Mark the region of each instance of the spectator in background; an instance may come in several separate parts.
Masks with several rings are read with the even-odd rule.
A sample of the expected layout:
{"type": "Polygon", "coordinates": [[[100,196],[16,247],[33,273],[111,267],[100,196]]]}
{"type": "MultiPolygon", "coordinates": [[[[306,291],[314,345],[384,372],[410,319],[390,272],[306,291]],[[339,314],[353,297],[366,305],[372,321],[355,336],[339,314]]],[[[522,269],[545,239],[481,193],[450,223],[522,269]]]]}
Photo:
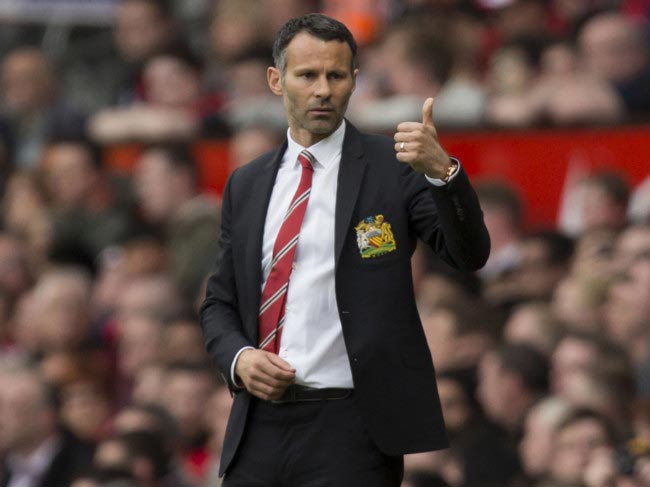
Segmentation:
{"type": "Polygon", "coordinates": [[[52,67],[41,50],[35,47],[23,46],[10,51],[1,62],[0,71],[1,94],[0,98],[1,116],[7,122],[13,147],[13,166],[20,168],[34,168],[38,164],[44,144],[54,134],[78,135],[83,131],[83,118],[68,107],[62,95],[57,89],[57,81],[52,67]]]}
{"type": "Polygon", "coordinates": [[[268,23],[270,7],[262,0],[253,0],[246,2],[242,2],[235,0],[223,0],[215,3],[209,33],[210,49],[221,69],[227,68],[232,61],[252,47],[262,45],[268,45],[274,33],[273,29],[268,23]]]}
{"type": "Polygon", "coordinates": [[[533,347],[549,358],[555,346],[562,328],[560,323],[557,317],[547,303],[536,301],[531,301],[517,306],[510,315],[505,323],[503,337],[506,342],[511,343],[522,343],[533,347]]]}
{"type": "Polygon", "coordinates": [[[573,240],[557,232],[551,231],[539,231],[528,234],[521,238],[518,244],[518,259],[508,275],[504,277],[501,286],[501,300],[505,303],[513,303],[529,300],[550,300],[557,285],[569,272],[569,266],[573,253],[573,240]]]}
{"type": "MultiPolygon", "coordinates": [[[[74,375],[67,382],[60,385],[61,407],[60,415],[62,423],[80,439],[93,443],[100,441],[109,432],[109,422],[112,411],[112,407],[108,381],[104,378],[93,373],[84,371],[84,365],[78,365],[74,375]]],[[[86,363],[85,368],[90,364],[86,363]]]]}
{"type": "Polygon", "coordinates": [[[209,432],[205,416],[205,408],[216,389],[215,379],[215,372],[212,367],[190,362],[170,364],[165,372],[162,399],[162,404],[174,418],[178,427],[180,439],[180,454],[184,471],[188,479],[196,483],[201,483],[207,478],[212,460],[208,446],[209,432]]]}
{"type": "Polygon", "coordinates": [[[594,230],[608,229],[618,231],[626,224],[626,215],[630,192],[628,185],[621,175],[615,172],[598,172],[588,177],[582,182],[583,194],[582,219],[584,233],[594,230]]]}
{"type": "Polygon", "coordinates": [[[30,303],[32,324],[36,333],[38,351],[45,354],[57,351],[72,351],[77,350],[89,343],[91,318],[90,309],[90,297],[92,281],[90,275],[82,269],[75,267],[61,267],[52,269],[40,275],[35,285],[30,303]]]}
{"type": "Polygon", "coordinates": [[[616,440],[607,420],[593,411],[583,409],[575,411],[557,426],[554,436],[551,459],[544,479],[538,485],[542,487],[568,487],[584,485],[584,474],[593,453],[600,447],[613,446],[616,440]]]}
{"type": "Polygon", "coordinates": [[[527,414],[524,426],[524,432],[519,447],[520,456],[524,473],[532,481],[538,481],[542,475],[547,472],[553,452],[553,439],[556,427],[566,419],[572,411],[571,405],[564,399],[554,396],[548,396],[533,406],[527,414]]]}
{"type": "Polygon", "coordinates": [[[185,487],[181,483],[170,483],[177,480],[169,477],[171,460],[160,435],[151,431],[134,431],[117,435],[104,441],[98,446],[94,461],[97,472],[97,477],[101,480],[131,479],[136,481],[139,487],[185,487]]]}
{"type": "Polygon", "coordinates": [[[646,256],[637,261],[615,280],[610,287],[605,304],[605,335],[613,343],[624,348],[637,366],[650,360],[649,330],[650,320],[650,257],[646,256]]]}
{"type": "Polygon", "coordinates": [[[422,324],[436,369],[440,370],[455,369],[475,369],[484,353],[493,345],[493,320],[488,310],[478,304],[468,300],[459,299],[451,302],[437,304],[430,309],[421,311],[422,324]]]}
{"type": "Polygon", "coordinates": [[[93,452],[92,445],[82,443],[70,433],[59,428],[57,419],[58,407],[54,393],[44,382],[34,369],[24,368],[0,370],[0,451],[4,453],[3,461],[0,467],[0,481],[3,487],[19,485],[33,487],[68,487],[77,476],[87,471],[91,464],[93,452]]]}
{"type": "Polygon", "coordinates": [[[611,84],[621,96],[628,111],[634,115],[647,115],[650,111],[650,49],[647,42],[647,27],[616,11],[597,12],[583,23],[578,33],[578,44],[580,59],[587,71],[611,84]]]}
{"type": "Polygon", "coordinates": [[[546,357],[530,346],[520,344],[518,345],[504,345],[486,354],[483,358],[479,368],[478,397],[488,417],[509,433],[512,438],[518,441],[522,433],[525,418],[530,408],[542,397],[548,392],[549,381],[548,376],[549,371],[546,357]]]}
{"type": "Polygon", "coordinates": [[[76,48],[71,60],[63,60],[66,67],[66,87],[68,92],[78,105],[86,107],[92,112],[107,106],[124,106],[129,105],[143,98],[141,72],[143,63],[154,53],[175,44],[178,39],[178,34],[167,5],[168,1],[144,0],[119,0],[116,7],[114,23],[112,25],[111,39],[104,45],[100,42],[76,48]]]}
{"type": "Polygon", "coordinates": [[[210,435],[208,442],[208,446],[210,451],[211,465],[204,484],[207,486],[212,486],[216,487],[220,486],[223,479],[218,476],[219,467],[223,444],[228,420],[233,401],[233,397],[230,393],[228,387],[224,384],[219,386],[212,394],[205,412],[205,419],[210,435]]]}
{"type": "Polygon", "coordinates": [[[400,120],[412,119],[421,112],[421,104],[418,100],[432,95],[437,97],[434,113],[434,120],[441,125],[472,125],[477,123],[481,117],[483,99],[481,89],[466,80],[456,84],[453,88],[448,84],[454,65],[453,51],[446,38],[452,32],[441,19],[433,17],[408,18],[393,25],[387,32],[383,40],[380,53],[381,61],[376,83],[385,83],[390,96],[371,100],[353,107],[351,118],[365,127],[376,130],[391,130],[400,120]]]}
{"type": "Polygon", "coordinates": [[[485,420],[480,409],[473,396],[474,388],[472,378],[463,370],[449,370],[438,374],[438,384],[443,412],[448,429],[451,447],[447,455],[435,470],[452,485],[460,485],[470,487],[509,485],[518,475],[520,467],[516,452],[504,432],[485,420]]]}
{"type": "Polygon", "coordinates": [[[120,434],[135,431],[151,431],[155,432],[161,436],[162,442],[169,451],[173,451],[177,448],[178,436],[178,426],[173,416],[164,408],[161,405],[153,403],[132,403],[124,406],[115,417],[113,423],[113,429],[115,434],[120,434]]]}
{"type": "Polygon", "coordinates": [[[24,256],[27,268],[31,274],[37,273],[47,264],[49,248],[51,241],[51,224],[45,196],[35,175],[24,171],[16,171],[8,181],[2,199],[2,224],[6,231],[18,239],[24,251],[24,256]]]}
{"type": "Polygon", "coordinates": [[[112,178],[103,167],[99,149],[86,138],[55,138],[46,144],[40,168],[51,210],[52,232],[51,252],[57,255],[64,254],[75,260],[75,254],[92,261],[108,246],[121,243],[131,231],[132,224],[128,197],[122,181],[112,178]]]}
{"type": "Polygon", "coordinates": [[[566,394],[573,375],[580,372],[588,370],[596,366],[600,353],[604,345],[595,332],[590,333],[582,331],[566,331],[558,342],[551,358],[551,390],[554,394],[561,395],[566,394]]]}
{"type": "Polygon", "coordinates": [[[149,147],[141,156],[136,165],[134,176],[134,186],[144,222],[159,228],[165,235],[171,261],[171,270],[176,283],[185,298],[191,299],[195,297],[206,274],[205,257],[213,252],[219,237],[220,222],[216,203],[198,192],[198,177],[194,159],[188,148],[182,145],[162,144],[149,147]]]}
{"type": "Polygon", "coordinates": [[[650,222],[646,223],[639,223],[627,226],[618,236],[615,244],[614,255],[615,265],[618,272],[623,272],[629,269],[635,264],[641,260],[650,256],[650,222]]]}
{"type": "MultiPolygon", "coordinates": [[[[486,282],[489,287],[493,281],[498,281],[501,276],[510,272],[519,260],[519,243],[523,231],[524,211],[521,199],[514,188],[503,182],[495,181],[486,181],[477,184],[476,190],[484,214],[484,218],[491,240],[491,253],[487,263],[479,274],[486,282]]],[[[488,288],[486,291],[488,295],[492,292],[488,288]]]]}
{"type": "Polygon", "coordinates": [[[188,49],[179,47],[154,53],[142,65],[142,99],[128,106],[104,109],[95,114],[89,122],[89,131],[95,140],[105,144],[110,143],[129,141],[155,142],[169,140],[187,140],[199,136],[223,136],[229,132],[219,113],[223,104],[221,97],[216,95],[204,95],[201,84],[202,78],[202,64],[188,49]]]}
{"type": "Polygon", "coordinates": [[[230,140],[230,154],[229,161],[231,170],[238,168],[253,160],[263,154],[272,150],[281,142],[282,134],[271,125],[255,125],[242,127],[234,132],[233,136],[230,140]]]}
{"type": "Polygon", "coordinates": [[[282,102],[269,91],[266,79],[266,74],[268,67],[273,65],[271,50],[266,46],[252,46],[252,47],[233,58],[225,75],[227,103],[226,109],[228,122],[237,129],[253,129],[258,128],[262,130],[266,128],[273,133],[275,138],[284,134],[287,125],[282,102]]]}
{"type": "Polygon", "coordinates": [[[0,292],[6,293],[7,297],[12,300],[17,299],[21,294],[27,290],[31,283],[31,279],[26,264],[26,259],[25,250],[18,239],[14,235],[4,232],[0,232],[0,292]]]}
{"type": "Polygon", "coordinates": [[[118,329],[117,358],[118,371],[125,382],[122,386],[126,389],[124,393],[125,397],[129,396],[136,376],[147,367],[162,362],[162,341],[163,323],[153,315],[140,314],[120,320],[118,329]]]}
{"type": "Polygon", "coordinates": [[[165,324],[162,335],[163,347],[163,357],[165,362],[169,364],[185,362],[189,359],[198,362],[206,361],[208,358],[203,342],[203,338],[200,329],[191,317],[173,320],[165,324]]]}
{"type": "Polygon", "coordinates": [[[561,316],[564,323],[570,328],[598,334],[602,330],[603,319],[601,306],[607,295],[608,281],[594,277],[575,274],[562,280],[556,287],[552,301],[552,309],[557,316],[561,316]]]}
{"type": "Polygon", "coordinates": [[[135,275],[124,285],[117,300],[117,307],[113,311],[112,319],[118,322],[141,316],[152,316],[161,321],[170,320],[182,313],[184,304],[172,278],[165,273],[155,275],[135,275]]]}

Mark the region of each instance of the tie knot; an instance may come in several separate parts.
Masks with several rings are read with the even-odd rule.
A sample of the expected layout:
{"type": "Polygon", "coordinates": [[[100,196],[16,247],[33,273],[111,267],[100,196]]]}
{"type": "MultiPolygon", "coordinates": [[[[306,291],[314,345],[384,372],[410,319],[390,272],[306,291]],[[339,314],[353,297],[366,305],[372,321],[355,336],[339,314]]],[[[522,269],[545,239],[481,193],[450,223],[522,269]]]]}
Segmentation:
{"type": "Polygon", "coordinates": [[[309,151],[305,149],[299,154],[298,159],[298,160],[303,168],[304,169],[314,170],[313,169],[313,165],[316,161],[314,157],[309,151]]]}

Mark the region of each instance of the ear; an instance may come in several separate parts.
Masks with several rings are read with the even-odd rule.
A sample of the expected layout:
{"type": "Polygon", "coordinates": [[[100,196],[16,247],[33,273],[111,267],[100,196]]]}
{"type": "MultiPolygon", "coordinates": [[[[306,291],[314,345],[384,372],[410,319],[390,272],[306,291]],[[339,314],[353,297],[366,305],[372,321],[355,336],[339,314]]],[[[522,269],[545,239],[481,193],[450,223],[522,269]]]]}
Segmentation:
{"type": "Polygon", "coordinates": [[[356,87],[356,81],[359,71],[358,67],[357,69],[354,69],[352,74],[353,84],[352,91],[354,91],[356,87]]]}
{"type": "Polygon", "coordinates": [[[267,72],[267,79],[269,87],[272,93],[279,96],[283,95],[282,85],[281,80],[281,73],[277,68],[273,67],[268,67],[267,72]]]}

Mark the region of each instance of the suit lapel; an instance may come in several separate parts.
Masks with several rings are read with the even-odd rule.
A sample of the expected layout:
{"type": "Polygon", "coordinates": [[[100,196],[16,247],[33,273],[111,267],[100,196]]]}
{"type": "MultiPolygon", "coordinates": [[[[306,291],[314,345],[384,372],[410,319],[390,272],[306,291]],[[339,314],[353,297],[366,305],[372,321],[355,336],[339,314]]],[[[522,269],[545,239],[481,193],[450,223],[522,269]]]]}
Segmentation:
{"type": "Polygon", "coordinates": [[[363,157],[363,149],[360,134],[354,126],[346,121],[346,132],[343,145],[337,187],[335,217],[335,262],[338,263],[352,215],[358,196],[367,161],[363,157]]]}
{"type": "MultiPolygon", "coordinates": [[[[266,217],[271,194],[282,157],[287,147],[286,140],[256,178],[249,196],[253,202],[251,210],[247,216],[249,222],[247,226],[250,230],[246,244],[246,254],[247,262],[245,266],[247,275],[248,290],[252,299],[252,303],[255,309],[259,309],[261,294],[262,271],[261,269],[263,236],[266,217]]],[[[253,335],[257,338],[256,328],[253,335]]],[[[255,321],[255,329],[258,321],[255,321]]]]}

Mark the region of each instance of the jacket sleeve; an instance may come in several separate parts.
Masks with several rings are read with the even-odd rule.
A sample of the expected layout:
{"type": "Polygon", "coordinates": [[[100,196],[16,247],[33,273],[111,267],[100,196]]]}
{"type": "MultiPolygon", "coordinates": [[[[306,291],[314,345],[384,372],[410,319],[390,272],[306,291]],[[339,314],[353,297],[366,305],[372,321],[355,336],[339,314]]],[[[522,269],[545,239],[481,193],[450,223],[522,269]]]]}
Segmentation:
{"type": "Polygon", "coordinates": [[[243,331],[243,327],[237,294],[236,275],[233,262],[231,234],[233,213],[232,196],[232,187],[236,172],[230,177],[224,191],[222,207],[222,215],[221,232],[218,255],[215,266],[207,284],[206,297],[201,307],[200,314],[200,320],[207,352],[214,361],[231,389],[235,390],[240,389],[232,382],[230,371],[233,360],[241,348],[254,346],[246,337],[243,331]]]}
{"type": "Polygon", "coordinates": [[[431,247],[438,256],[451,265],[461,270],[472,271],[480,269],[486,263],[490,250],[490,239],[483,220],[483,215],[476,195],[461,165],[456,176],[445,186],[435,186],[427,181],[424,175],[415,172],[406,164],[402,176],[403,186],[409,218],[410,226],[417,236],[431,247]]]}

